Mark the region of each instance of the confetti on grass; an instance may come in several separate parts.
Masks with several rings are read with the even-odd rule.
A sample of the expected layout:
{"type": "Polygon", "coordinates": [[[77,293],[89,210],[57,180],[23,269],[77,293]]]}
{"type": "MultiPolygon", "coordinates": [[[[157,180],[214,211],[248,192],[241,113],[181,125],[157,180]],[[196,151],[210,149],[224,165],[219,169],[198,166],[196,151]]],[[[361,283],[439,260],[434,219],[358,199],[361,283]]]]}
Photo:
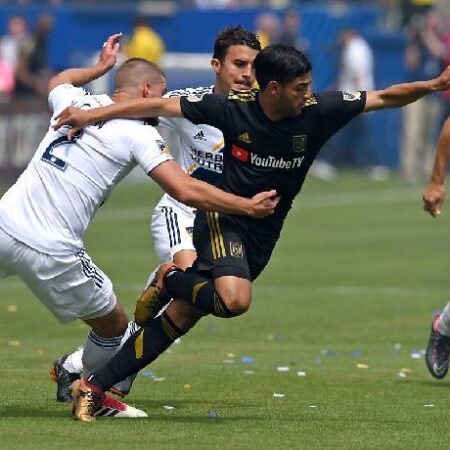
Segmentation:
{"type": "Polygon", "coordinates": [[[283,393],[278,393],[274,392],[273,395],[274,398],[284,398],[285,396],[285,394],[283,393]]]}
{"type": "Polygon", "coordinates": [[[17,305],[11,304],[13,305],[8,305],[7,308],[7,312],[10,313],[15,313],[19,310],[18,309],[17,305]]]}
{"type": "Polygon", "coordinates": [[[213,418],[218,418],[218,413],[215,411],[211,411],[209,414],[210,417],[213,418]]]}
{"type": "Polygon", "coordinates": [[[306,377],[306,372],[304,371],[297,371],[297,376],[302,377],[306,377]]]}
{"type": "Polygon", "coordinates": [[[164,405],[163,408],[167,410],[171,410],[175,409],[175,407],[170,405],[164,405]]]}
{"type": "Polygon", "coordinates": [[[252,364],[254,362],[254,358],[250,356],[244,356],[241,358],[241,362],[245,364],[252,364]]]}
{"type": "Polygon", "coordinates": [[[358,369],[367,369],[370,367],[368,366],[370,365],[366,364],[359,363],[356,365],[358,369]]]}
{"type": "Polygon", "coordinates": [[[286,372],[290,371],[290,368],[287,366],[279,366],[278,368],[277,366],[277,371],[280,372],[286,372]]]}
{"type": "Polygon", "coordinates": [[[436,405],[432,404],[424,404],[424,407],[433,407],[436,405]]]}

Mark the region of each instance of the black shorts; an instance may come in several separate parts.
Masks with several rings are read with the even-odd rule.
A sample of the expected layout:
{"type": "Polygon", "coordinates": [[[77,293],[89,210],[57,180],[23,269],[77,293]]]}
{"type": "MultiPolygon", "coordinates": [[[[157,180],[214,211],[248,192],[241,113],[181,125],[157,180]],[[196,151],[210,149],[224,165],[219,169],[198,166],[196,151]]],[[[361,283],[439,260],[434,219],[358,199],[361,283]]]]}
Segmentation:
{"type": "Polygon", "coordinates": [[[250,231],[243,220],[230,215],[214,212],[207,212],[197,211],[194,227],[193,239],[195,248],[197,252],[197,258],[192,268],[200,272],[209,272],[213,279],[223,276],[234,276],[247,279],[251,281],[255,280],[266,266],[269,260],[278,237],[273,235],[259,234],[254,231],[250,231]]]}

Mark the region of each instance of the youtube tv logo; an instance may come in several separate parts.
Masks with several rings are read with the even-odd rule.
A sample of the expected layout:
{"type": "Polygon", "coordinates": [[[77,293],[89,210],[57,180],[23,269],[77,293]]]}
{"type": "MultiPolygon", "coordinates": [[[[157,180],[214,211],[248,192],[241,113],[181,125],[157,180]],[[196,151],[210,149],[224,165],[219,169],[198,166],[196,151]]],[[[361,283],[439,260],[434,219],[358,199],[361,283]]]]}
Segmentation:
{"type": "Polygon", "coordinates": [[[232,145],[231,153],[233,157],[243,162],[247,162],[249,159],[249,152],[246,150],[239,147],[235,145],[232,145]]]}

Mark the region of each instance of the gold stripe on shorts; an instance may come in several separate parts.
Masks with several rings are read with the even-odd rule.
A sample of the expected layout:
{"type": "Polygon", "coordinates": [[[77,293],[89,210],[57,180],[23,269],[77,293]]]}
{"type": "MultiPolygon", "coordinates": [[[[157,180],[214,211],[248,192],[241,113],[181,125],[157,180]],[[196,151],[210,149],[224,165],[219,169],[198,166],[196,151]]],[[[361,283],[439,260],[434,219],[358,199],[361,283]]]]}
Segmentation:
{"type": "Polygon", "coordinates": [[[208,225],[210,230],[210,234],[212,253],[213,259],[224,258],[226,255],[223,237],[220,230],[219,218],[219,214],[216,212],[207,212],[207,217],[208,225]]]}

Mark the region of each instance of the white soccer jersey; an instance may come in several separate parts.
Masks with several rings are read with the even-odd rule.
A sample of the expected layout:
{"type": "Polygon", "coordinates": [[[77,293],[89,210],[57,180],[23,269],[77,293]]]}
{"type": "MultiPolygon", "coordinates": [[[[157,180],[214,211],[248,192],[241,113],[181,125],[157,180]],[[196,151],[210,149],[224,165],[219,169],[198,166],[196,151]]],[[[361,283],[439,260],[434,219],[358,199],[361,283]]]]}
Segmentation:
{"type": "MultiPolygon", "coordinates": [[[[99,207],[108,197],[112,188],[138,164],[147,173],[163,162],[173,158],[165,151],[165,144],[156,129],[139,120],[116,119],[89,126],[70,142],[66,138],[67,128],[55,131],[50,127],[28,166],[16,182],[0,200],[0,227],[14,238],[39,251],[53,255],[64,255],[79,251],[83,246],[82,239],[85,231],[99,207]]],[[[54,114],[51,121],[51,126],[55,121],[54,117],[66,107],[71,105],[85,109],[112,104],[111,98],[105,95],[91,95],[82,88],[76,88],[68,83],[56,87],[49,95],[49,104],[54,114]]]]}
{"type": "MultiPolygon", "coordinates": [[[[167,143],[169,148],[174,151],[174,156],[177,162],[189,175],[193,177],[211,184],[215,184],[222,172],[223,168],[223,156],[222,152],[224,144],[223,135],[220,130],[211,126],[202,124],[196,125],[184,118],[166,117],[160,117],[158,129],[167,143]]],[[[165,97],[179,97],[191,95],[195,95],[199,97],[213,92],[213,86],[208,87],[190,88],[171,91],[166,94],[165,97]]],[[[162,201],[176,205],[186,211],[192,211],[192,209],[174,199],[167,194],[164,194],[162,201]]]]}

